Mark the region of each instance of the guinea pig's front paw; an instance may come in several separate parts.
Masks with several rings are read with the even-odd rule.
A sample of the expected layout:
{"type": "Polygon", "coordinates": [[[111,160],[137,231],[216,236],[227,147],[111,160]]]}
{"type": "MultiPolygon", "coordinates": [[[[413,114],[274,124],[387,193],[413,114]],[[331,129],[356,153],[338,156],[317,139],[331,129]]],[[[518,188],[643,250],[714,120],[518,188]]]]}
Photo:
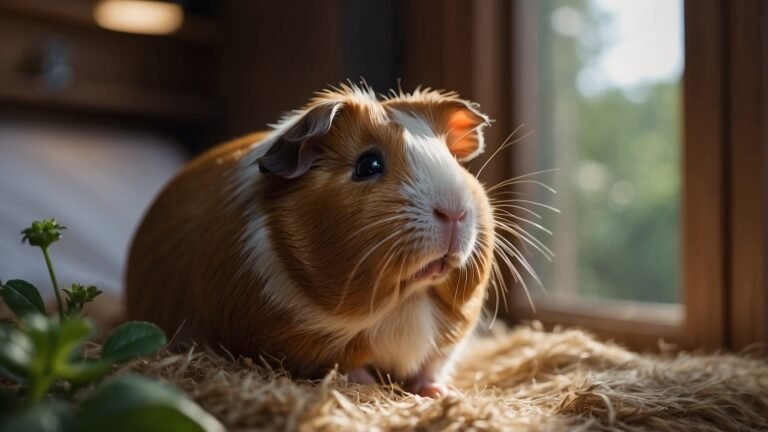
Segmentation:
{"type": "Polygon", "coordinates": [[[424,397],[428,397],[436,399],[450,395],[455,395],[459,393],[454,387],[444,383],[436,382],[427,382],[419,388],[416,394],[424,397]]]}
{"type": "Polygon", "coordinates": [[[438,399],[449,395],[456,395],[460,394],[459,390],[452,385],[436,381],[421,378],[417,378],[406,384],[406,390],[411,393],[416,394],[420,396],[438,399]]]}

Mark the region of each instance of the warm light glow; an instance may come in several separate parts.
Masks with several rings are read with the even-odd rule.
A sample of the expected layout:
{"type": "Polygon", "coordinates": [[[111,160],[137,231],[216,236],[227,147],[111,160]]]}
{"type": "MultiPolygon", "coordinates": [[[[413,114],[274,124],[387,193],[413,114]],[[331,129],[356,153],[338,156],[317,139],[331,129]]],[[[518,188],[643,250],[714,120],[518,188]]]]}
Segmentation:
{"type": "Polygon", "coordinates": [[[183,11],[180,5],[174,3],[146,0],[103,0],[97,4],[94,10],[94,18],[100,26],[110,30],[133,33],[161,35],[173,33],[180,28],[183,20],[183,11]]]}

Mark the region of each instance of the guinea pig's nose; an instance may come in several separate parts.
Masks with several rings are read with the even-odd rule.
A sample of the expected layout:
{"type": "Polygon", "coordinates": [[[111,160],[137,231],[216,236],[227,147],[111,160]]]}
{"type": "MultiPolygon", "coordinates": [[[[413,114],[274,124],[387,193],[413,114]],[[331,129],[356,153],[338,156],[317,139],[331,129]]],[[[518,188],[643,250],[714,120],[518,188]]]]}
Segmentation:
{"type": "Polygon", "coordinates": [[[447,223],[458,222],[464,220],[467,214],[467,210],[462,208],[457,210],[447,210],[449,209],[435,207],[433,211],[434,215],[441,221],[447,223]]]}

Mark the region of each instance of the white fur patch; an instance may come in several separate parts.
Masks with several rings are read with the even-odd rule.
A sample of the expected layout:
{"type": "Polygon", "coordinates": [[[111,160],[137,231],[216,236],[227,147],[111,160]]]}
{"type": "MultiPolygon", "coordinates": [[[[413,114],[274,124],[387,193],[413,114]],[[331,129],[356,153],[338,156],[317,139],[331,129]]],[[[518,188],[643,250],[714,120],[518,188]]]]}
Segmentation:
{"type": "Polygon", "coordinates": [[[371,342],[374,355],[374,365],[384,370],[393,372],[400,378],[408,377],[417,373],[428,358],[437,351],[435,343],[437,334],[433,305],[425,293],[421,293],[406,300],[397,306],[395,310],[368,330],[367,334],[371,342]]]}
{"type": "MultiPolygon", "coordinates": [[[[463,170],[449,151],[443,137],[436,136],[434,132],[428,133],[423,129],[427,124],[423,119],[419,119],[410,114],[401,112],[395,116],[404,127],[404,137],[409,170],[412,174],[411,181],[403,184],[401,190],[403,197],[413,203],[417,214],[412,220],[413,228],[427,234],[427,238],[434,244],[424,244],[424,251],[433,251],[439,257],[441,251],[445,251],[448,240],[445,234],[437,225],[433,214],[434,208],[447,209],[454,211],[467,210],[467,215],[464,223],[466,228],[462,230],[461,247],[459,252],[462,263],[468,259],[477,235],[475,223],[477,210],[466,182],[463,170]]],[[[426,262],[437,257],[426,257],[426,262]]]]}
{"type": "Polygon", "coordinates": [[[433,360],[425,373],[429,375],[428,378],[435,382],[450,382],[457,362],[464,350],[468,341],[471,336],[466,336],[455,345],[442,350],[441,356],[433,360]]]}
{"type": "Polygon", "coordinates": [[[419,139],[424,139],[437,138],[435,133],[425,120],[411,113],[399,110],[393,109],[390,114],[393,120],[403,126],[408,134],[412,136],[419,137],[419,139]]]}

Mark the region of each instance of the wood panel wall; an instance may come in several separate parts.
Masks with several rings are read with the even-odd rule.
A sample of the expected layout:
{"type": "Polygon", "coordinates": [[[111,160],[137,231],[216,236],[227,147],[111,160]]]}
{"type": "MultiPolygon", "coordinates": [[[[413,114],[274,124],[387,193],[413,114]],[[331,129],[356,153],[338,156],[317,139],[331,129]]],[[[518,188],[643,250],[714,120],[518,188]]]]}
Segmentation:
{"type": "Polygon", "coordinates": [[[266,124],[275,122],[283,112],[302,107],[314,92],[345,80],[342,45],[343,35],[343,1],[321,1],[284,0],[279,2],[269,1],[231,0],[224,4],[221,18],[224,24],[222,31],[219,99],[218,104],[222,117],[221,139],[265,128],[266,124]]]}
{"type": "Polygon", "coordinates": [[[739,350],[758,342],[768,344],[768,84],[768,3],[762,0],[728,1],[724,24],[729,51],[724,73],[729,77],[725,85],[729,98],[728,103],[726,145],[730,149],[727,168],[730,173],[729,190],[730,203],[729,210],[729,298],[727,313],[730,318],[727,336],[730,347],[739,350]]]}

